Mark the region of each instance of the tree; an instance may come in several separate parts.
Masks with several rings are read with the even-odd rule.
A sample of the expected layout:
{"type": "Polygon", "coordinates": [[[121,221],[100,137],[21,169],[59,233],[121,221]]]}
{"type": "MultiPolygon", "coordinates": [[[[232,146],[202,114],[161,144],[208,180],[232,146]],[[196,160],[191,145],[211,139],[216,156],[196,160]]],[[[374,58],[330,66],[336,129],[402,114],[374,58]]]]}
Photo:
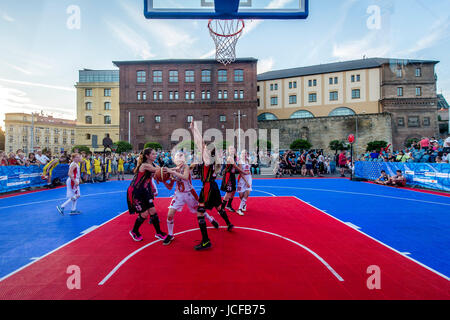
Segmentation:
{"type": "Polygon", "coordinates": [[[149,142],[145,144],[144,149],[150,148],[156,150],[161,150],[163,149],[161,144],[156,142],[149,142]]]}
{"type": "Polygon", "coordinates": [[[334,140],[330,142],[329,147],[330,149],[335,151],[335,153],[336,155],[338,151],[342,150],[346,150],[347,148],[343,141],[335,140],[334,140]]]}
{"type": "Polygon", "coordinates": [[[79,153],[83,152],[88,153],[90,152],[90,148],[86,146],[84,146],[78,145],[80,146],[75,146],[72,148],[72,152],[75,152],[75,148],[76,150],[77,148],[79,153]]]}
{"type": "Polygon", "coordinates": [[[177,150],[181,150],[185,151],[189,149],[189,147],[191,151],[195,149],[195,142],[191,140],[187,140],[182,142],[177,145],[177,150]]]}
{"type": "Polygon", "coordinates": [[[266,140],[258,139],[256,145],[257,143],[257,148],[259,151],[260,147],[260,143],[261,145],[266,147],[268,151],[271,151],[272,149],[272,145],[271,141],[266,140]]]}
{"type": "Polygon", "coordinates": [[[5,133],[0,126],[0,150],[5,150],[5,133]]]}
{"type": "Polygon", "coordinates": [[[300,139],[296,139],[298,140],[293,141],[290,146],[290,149],[295,150],[307,150],[311,149],[312,145],[311,143],[306,140],[300,139]]]}
{"type": "Polygon", "coordinates": [[[409,138],[411,139],[407,139],[405,143],[405,147],[409,148],[411,147],[413,143],[415,143],[419,142],[419,139],[417,138],[409,138]]]}
{"type": "Polygon", "coordinates": [[[371,151],[375,150],[378,152],[380,152],[382,148],[386,148],[388,144],[386,141],[372,141],[367,144],[367,148],[366,151],[371,151]]]}
{"type": "Polygon", "coordinates": [[[118,153],[122,153],[131,151],[133,148],[133,146],[129,143],[125,141],[119,141],[114,144],[117,146],[116,152],[118,153]]]}

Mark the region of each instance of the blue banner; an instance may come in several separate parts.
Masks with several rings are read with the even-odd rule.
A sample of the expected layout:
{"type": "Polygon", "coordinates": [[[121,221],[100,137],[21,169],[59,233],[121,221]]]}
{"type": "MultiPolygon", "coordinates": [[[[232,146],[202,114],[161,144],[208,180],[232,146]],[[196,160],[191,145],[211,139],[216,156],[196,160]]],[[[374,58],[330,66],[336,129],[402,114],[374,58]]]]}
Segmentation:
{"type": "Polygon", "coordinates": [[[407,181],[407,185],[415,187],[419,187],[445,191],[450,191],[450,164],[446,163],[403,163],[362,161],[355,163],[355,176],[371,180],[379,179],[381,170],[385,170],[389,176],[395,176],[397,170],[401,170],[407,181]]]}
{"type": "MultiPolygon", "coordinates": [[[[41,187],[47,185],[47,180],[42,179],[43,166],[0,166],[0,193],[3,193],[33,187],[41,187]]],[[[69,165],[65,164],[62,164],[55,167],[52,172],[52,182],[58,177],[63,184],[68,176],[68,171],[69,165]]]]}

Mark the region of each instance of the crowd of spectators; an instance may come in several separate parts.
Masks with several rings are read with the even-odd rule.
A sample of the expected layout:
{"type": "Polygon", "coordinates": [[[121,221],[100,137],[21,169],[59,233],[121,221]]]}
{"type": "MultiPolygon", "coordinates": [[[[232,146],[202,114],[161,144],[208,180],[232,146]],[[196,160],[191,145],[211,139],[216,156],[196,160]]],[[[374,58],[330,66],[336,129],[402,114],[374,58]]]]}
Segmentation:
{"type": "Polygon", "coordinates": [[[419,141],[413,142],[411,146],[402,150],[391,151],[389,146],[379,151],[375,150],[367,152],[360,157],[359,161],[388,162],[397,162],[436,163],[449,163],[450,159],[450,137],[444,140],[442,139],[437,140],[433,137],[429,138],[425,137],[419,141]]]}

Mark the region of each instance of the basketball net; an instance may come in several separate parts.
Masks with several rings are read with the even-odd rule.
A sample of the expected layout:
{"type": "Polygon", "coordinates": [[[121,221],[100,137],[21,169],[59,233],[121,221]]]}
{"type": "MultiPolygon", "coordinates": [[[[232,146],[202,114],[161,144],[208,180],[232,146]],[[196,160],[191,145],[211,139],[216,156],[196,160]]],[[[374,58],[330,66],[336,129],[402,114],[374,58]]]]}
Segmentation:
{"type": "Polygon", "coordinates": [[[236,45],[238,41],[242,34],[245,25],[244,21],[239,19],[231,20],[225,20],[211,19],[208,24],[208,28],[216,46],[216,60],[221,63],[225,65],[232,63],[236,60],[236,45]]]}

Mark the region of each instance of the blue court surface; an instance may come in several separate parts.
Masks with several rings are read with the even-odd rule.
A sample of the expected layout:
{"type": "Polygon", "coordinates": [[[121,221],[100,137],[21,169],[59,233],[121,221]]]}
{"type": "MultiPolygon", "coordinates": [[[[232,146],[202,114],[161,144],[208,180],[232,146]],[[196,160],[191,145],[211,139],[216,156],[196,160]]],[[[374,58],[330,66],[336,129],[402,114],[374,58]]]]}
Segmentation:
{"type": "MultiPolygon", "coordinates": [[[[253,196],[295,196],[389,247],[425,266],[448,279],[450,275],[450,197],[443,195],[424,193],[411,190],[394,188],[336,178],[337,179],[253,179],[253,196]]],[[[60,216],[55,207],[65,201],[66,189],[64,188],[25,194],[0,199],[0,279],[29,264],[35,260],[76,239],[98,226],[127,211],[126,190],[131,181],[112,181],[104,183],[81,185],[81,197],[76,208],[83,212],[80,216],[60,216]]],[[[170,197],[173,193],[160,184],[158,197],[170,197]]],[[[196,180],[194,184],[199,193],[200,181],[196,180]]],[[[160,213],[164,220],[166,212],[160,213]]]]}

